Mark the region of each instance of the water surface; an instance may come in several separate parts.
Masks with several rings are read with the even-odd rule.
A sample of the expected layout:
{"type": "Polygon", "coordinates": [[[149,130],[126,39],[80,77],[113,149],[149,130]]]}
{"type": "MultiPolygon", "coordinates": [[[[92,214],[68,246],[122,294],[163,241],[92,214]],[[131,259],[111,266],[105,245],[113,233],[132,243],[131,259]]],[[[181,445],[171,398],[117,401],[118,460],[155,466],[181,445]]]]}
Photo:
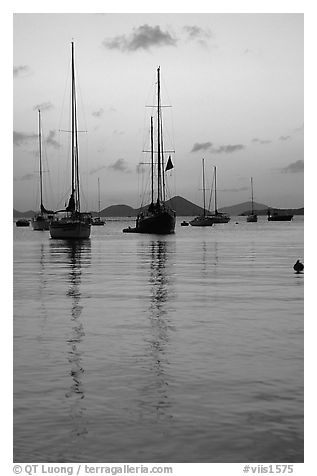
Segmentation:
{"type": "Polygon", "coordinates": [[[22,462],[303,462],[303,294],[304,274],[294,274],[292,267],[297,258],[303,259],[303,217],[297,217],[291,222],[269,222],[262,216],[257,223],[246,223],[243,217],[233,218],[230,223],[203,229],[179,226],[183,216],[177,223],[175,236],[123,234],[121,229],[134,223],[130,220],[109,220],[104,227],[92,227],[92,239],[78,243],[49,239],[49,232],[35,232],[30,228],[14,228],[14,461],[22,462]]]}

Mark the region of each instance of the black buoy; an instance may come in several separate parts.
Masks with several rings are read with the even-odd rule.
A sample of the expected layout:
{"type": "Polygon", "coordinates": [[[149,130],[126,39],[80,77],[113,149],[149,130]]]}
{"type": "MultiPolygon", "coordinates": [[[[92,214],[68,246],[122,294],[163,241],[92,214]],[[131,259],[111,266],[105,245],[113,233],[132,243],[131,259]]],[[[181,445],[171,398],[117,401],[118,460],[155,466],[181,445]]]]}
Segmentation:
{"type": "Polygon", "coordinates": [[[294,269],[296,273],[300,273],[304,270],[304,266],[298,259],[293,267],[293,269],[294,269]]]}

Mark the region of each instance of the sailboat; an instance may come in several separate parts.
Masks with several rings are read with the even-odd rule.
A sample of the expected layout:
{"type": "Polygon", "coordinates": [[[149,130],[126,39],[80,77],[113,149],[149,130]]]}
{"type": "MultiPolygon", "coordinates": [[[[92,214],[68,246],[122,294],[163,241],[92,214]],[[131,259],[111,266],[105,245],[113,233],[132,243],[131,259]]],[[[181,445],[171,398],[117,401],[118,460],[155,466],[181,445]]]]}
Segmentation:
{"type": "Polygon", "coordinates": [[[253,192],[253,179],[251,176],[251,213],[247,218],[247,222],[257,222],[257,216],[254,212],[253,192]]]}
{"type": "Polygon", "coordinates": [[[189,222],[191,226],[212,226],[213,222],[210,215],[206,213],[206,209],[205,190],[205,170],[204,159],[202,159],[202,182],[203,188],[202,186],[203,196],[203,214],[199,216],[198,216],[191,221],[189,222]]]}
{"type": "Polygon", "coordinates": [[[173,166],[170,155],[164,171],[164,158],[163,135],[161,103],[160,74],[160,67],[157,68],[157,106],[157,135],[156,141],[157,145],[157,151],[154,151],[154,138],[153,117],[151,117],[151,194],[151,202],[147,207],[141,208],[137,216],[135,229],[130,227],[123,230],[123,232],[145,233],[152,234],[170,234],[175,232],[176,213],[166,203],[165,178],[165,172],[173,168],[173,166]],[[157,153],[157,162],[154,161],[154,153],[157,153]],[[157,182],[156,187],[154,181],[156,171],[157,182]]]}
{"type": "Polygon", "coordinates": [[[230,222],[230,216],[226,213],[219,212],[217,208],[217,173],[216,166],[214,166],[214,212],[210,216],[213,224],[226,223],[230,222]]]}
{"type": "Polygon", "coordinates": [[[104,226],[104,222],[105,223],[100,217],[100,181],[98,176],[98,216],[92,219],[92,223],[91,224],[95,226],[104,226]]]}
{"type": "Polygon", "coordinates": [[[53,218],[54,212],[50,210],[46,210],[43,204],[43,191],[42,168],[42,140],[41,117],[41,112],[42,111],[38,110],[38,119],[39,135],[38,133],[39,141],[39,172],[40,194],[40,211],[33,217],[32,222],[32,226],[35,231],[49,230],[49,226],[50,222],[53,218]]]}
{"type": "Polygon", "coordinates": [[[271,211],[270,207],[269,209],[268,207],[267,213],[268,221],[291,221],[293,218],[293,214],[289,214],[284,212],[280,212],[276,210],[271,211]]]}
{"type": "Polygon", "coordinates": [[[71,168],[72,172],[71,177],[71,193],[68,204],[64,210],[60,210],[55,213],[62,213],[61,217],[57,216],[50,224],[50,232],[51,238],[60,239],[84,239],[89,238],[91,229],[91,215],[88,213],[81,213],[80,208],[79,169],[78,156],[78,143],[77,114],[76,99],[75,76],[74,47],[74,43],[71,41],[71,70],[72,74],[71,91],[71,102],[72,106],[71,111],[71,168]]]}

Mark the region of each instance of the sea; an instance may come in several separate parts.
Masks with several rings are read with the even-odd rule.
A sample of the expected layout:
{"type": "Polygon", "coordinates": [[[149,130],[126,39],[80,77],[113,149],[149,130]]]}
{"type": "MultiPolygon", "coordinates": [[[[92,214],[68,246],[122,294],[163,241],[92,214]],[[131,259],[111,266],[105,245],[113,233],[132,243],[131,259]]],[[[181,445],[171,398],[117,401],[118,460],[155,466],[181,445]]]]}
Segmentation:
{"type": "Polygon", "coordinates": [[[247,223],[246,218],[238,216],[228,223],[205,228],[181,226],[181,221],[190,217],[178,217],[174,235],[124,234],[121,229],[134,225],[134,218],[107,219],[104,227],[92,227],[91,239],[78,242],[50,239],[49,233],[14,226],[14,304],[13,309],[14,359],[14,439],[13,444],[14,462],[134,462],[209,463],[270,462],[299,463],[304,462],[303,395],[304,369],[304,273],[296,274],[292,268],[296,260],[304,258],[304,218],[296,215],[291,222],[268,222],[266,217],[259,217],[258,223],[247,223]]]}

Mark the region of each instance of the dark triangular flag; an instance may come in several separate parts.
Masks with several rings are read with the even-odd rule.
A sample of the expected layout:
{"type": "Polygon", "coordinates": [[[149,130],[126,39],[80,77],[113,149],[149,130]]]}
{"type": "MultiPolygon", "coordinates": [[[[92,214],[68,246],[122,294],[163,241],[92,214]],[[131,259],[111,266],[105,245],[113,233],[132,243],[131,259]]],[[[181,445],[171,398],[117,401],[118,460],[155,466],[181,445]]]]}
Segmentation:
{"type": "Polygon", "coordinates": [[[169,156],[166,167],[165,171],[167,171],[173,168],[174,166],[171,159],[171,156],[169,156]]]}

